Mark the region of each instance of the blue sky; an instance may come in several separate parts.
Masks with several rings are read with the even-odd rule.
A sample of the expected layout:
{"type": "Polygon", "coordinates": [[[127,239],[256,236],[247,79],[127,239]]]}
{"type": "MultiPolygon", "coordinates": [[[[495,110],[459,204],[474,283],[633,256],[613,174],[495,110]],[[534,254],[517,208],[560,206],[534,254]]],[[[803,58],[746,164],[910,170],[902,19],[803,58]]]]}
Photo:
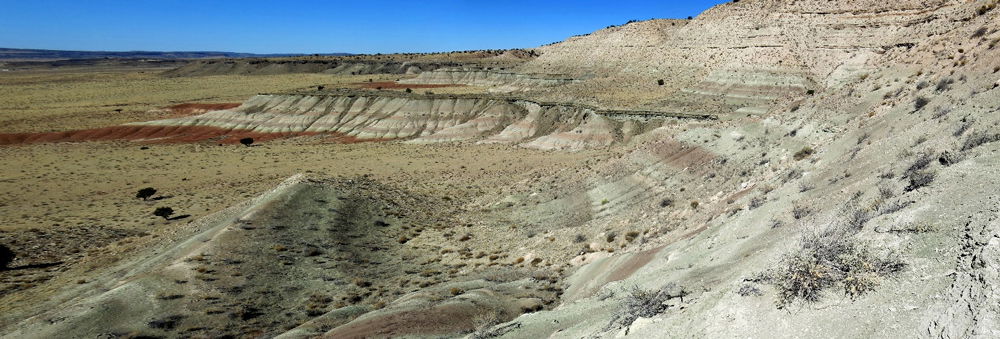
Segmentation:
{"type": "Polygon", "coordinates": [[[133,0],[129,1],[79,0],[0,0],[0,47],[79,50],[227,51],[261,53],[321,53],[342,52],[365,53],[420,52],[478,49],[500,49],[538,46],[634,19],[665,18],[682,18],[694,16],[723,0],[666,1],[611,0],[599,1],[531,1],[511,0],[474,1],[468,0],[436,1],[413,0],[405,1],[262,1],[258,0],[226,1],[133,0]]]}

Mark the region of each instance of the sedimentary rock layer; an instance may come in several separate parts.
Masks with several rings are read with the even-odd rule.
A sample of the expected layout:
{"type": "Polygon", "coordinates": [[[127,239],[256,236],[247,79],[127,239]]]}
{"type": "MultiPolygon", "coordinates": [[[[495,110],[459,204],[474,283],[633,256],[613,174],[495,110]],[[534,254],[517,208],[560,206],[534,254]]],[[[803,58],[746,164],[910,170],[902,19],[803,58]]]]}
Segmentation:
{"type": "Polygon", "coordinates": [[[410,84],[457,84],[490,87],[492,91],[514,91],[562,85],[580,81],[563,75],[553,74],[531,74],[479,69],[455,68],[442,68],[436,70],[420,73],[416,78],[403,80],[399,83],[410,84]]]}
{"type": "Polygon", "coordinates": [[[352,94],[286,94],[258,95],[231,109],[214,110],[198,115],[87,130],[61,132],[0,134],[0,144],[12,144],[67,141],[112,140],[136,140],[152,142],[180,142],[213,141],[224,143],[234,143],[245,137],[251,137],[258,141],[304,135],[332,135],[337,142],[400,140],[415,143],[449,142],[479,139],[481,143],[516,143],[528,148],[574,150],[607,146],[628,140],[632,136],[658,126],[668,119],[681,118],[706,119],[710,116],[655,115],[642,111],[642,118],[632,122],[618,111],[605,113],[593,107],[568,104],[539,103],[526,100],[498,97],[480,96],[352,94]]]}

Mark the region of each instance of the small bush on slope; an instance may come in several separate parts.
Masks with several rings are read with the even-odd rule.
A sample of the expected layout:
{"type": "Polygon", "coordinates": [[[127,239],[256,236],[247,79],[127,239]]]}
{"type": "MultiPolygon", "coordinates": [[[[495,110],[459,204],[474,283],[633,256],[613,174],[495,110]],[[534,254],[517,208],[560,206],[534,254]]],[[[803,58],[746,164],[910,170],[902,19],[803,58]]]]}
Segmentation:
{"type": "Polygon", "coordinates": [[[904,191],[909,192],[929,185],[934,180],[936,176],[934,172],[924,171],[919,171],[909,176],[909,182],[908,186],[904,188],[904,191]]]}
{"type": "Polygon", "coordinates": [[[910,177],[918,172],[928,167],[934,160],[934,153],[927,151],[921,153],[907,169],[903,173],[903,177],[910,177]]]}
{"type": "Polygon", "coordinates": [[[915,101],[914,100],[914,105],[915,111],[919,111],[920,110],[929,103],[929,100],[923,97],[917,97],[915,101]]]}
{"type": "Polygon", "coordinates": [[[981,132],[970,135],[962,144],[960,151],[967,151],[980,146],[984,144],[993,142],[1000,141],[1000,134],[992,134],[981,132]]]}
{"type": "Polygon", "coordinates": [[[902,270],[906,265],[894,255],[877,253],[869,246],[858,241],[854,236],[855,231],[845,226],[828,226],[822,230],[804,235],[800,244],[800,249],[784,256],[776,269],[765,274],[765,281],[778,288],[777,308],[785,308],[797,300],[808,302],[819,301],[824,291],[836,287],[841,287],[847,296],[854,298],[874,289],[881,279],[902,270]]]}
{"type": "Polygon", "coordinates": [[[628,290],[628,294],[622,299],[618,309],[604,330],[609,330],[628,327],[638,318],[649,318],[664,312],[670,307],[666,302],[671,299],[676,298],[683,298],[687,293],[682,289],[671,283],[658,290],[644,290],[634,286],[628,290]]]}
{"type": "Polygon", "coordinates": [[[805,147],[804,147],[793,155],[793,159],[797,161],[805,158],[815,153],[815,150],[808,146],[807,146],[805,147]]]}
{"type": "Polygon", "coordinates": [[[6,269],[9,264],[14,260],[16,256],[14,252],[5,245],[0,244],[0,270],[6,269]]]}

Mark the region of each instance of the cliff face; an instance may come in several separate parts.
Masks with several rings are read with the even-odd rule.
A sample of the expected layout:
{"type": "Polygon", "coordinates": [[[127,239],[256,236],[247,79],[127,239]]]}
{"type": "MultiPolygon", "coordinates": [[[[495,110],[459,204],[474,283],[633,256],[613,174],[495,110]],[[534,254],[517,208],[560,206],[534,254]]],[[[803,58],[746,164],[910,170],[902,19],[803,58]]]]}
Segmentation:
{"type": "MultiPolygon", "coordinates": [[[[539,103],[525,100],[485,96],[363,95],[284,94],[280,95],[257,95],[235,109],[214,111],[194,116],[135,124],[128,127],[169,128],[174,130],[174,139],[189,134],[181,129],[201,131],[207,128],[234,135],[246,134],[261,137],[280,137],[325,134],[350,142],[367,141],[402,140],[413,143],[426,143],[474,140],[484,143],[511,143],[530,148],[545,149],[578,150],[618,144],[637,134],[647,131],[677,117],[655,116],[638,119],[621,119],[592,107],[564,104],[539,103]]],[[[154,135],[147,139],[152,139],[164,136],[154,135]]],[[[701,119],[706,117],[680,117],[701,119]]],[[[137,136],[129,139],[141,139],[137,136]]]]}
{"type": "Polygon", "coordinates": [[[523,65],[520,70],[526,72],[593,74],[598,77],[591,81],[568,87],[558,95],[590,97],[589,103],[606,105],[659,107],[668,106],[686,109],[719,109],[731,112],[741,109],[749,113],[766,112],[777,102],[803,97],[808,90],[820,91],[826,88],[836,88],[870,70],[892,64],[930,62],[925,49],[934,44],[967,40],[970,33],[989,20],[976,11],[987,2],[929,1],[880,2],[876,1],[752,1],[728,2],[710,9],[693,20],[651,20],[609,28],[538,49],[542,56],[523,65]]]}

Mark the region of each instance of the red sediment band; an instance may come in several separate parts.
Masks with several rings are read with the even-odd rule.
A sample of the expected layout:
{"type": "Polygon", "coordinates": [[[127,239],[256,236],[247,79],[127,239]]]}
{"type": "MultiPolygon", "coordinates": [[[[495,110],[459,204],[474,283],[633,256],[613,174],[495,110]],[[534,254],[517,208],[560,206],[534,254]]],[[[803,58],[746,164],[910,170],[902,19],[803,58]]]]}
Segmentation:
{"type": "Polygon", "coordinates": [[[427,88],[456,87],[466,86],[462,84],[402,84],[395,82],[389,81],[387,82],[367,82],[353,83],[352,85],[358,86],[362,88],[368,88],[374,89],[376,88],[391,89],[412,88],[410,89],[427,88]]]}
{"type": "Polygon", "coordinates": [[[240,139],[250,137],[256,142],[260,142],[289,137],[318,135],[320,134],[332,136],[327,141],[341,143],[353,143],[369,141],[384,141],[389,139],[360,139],[340,133],[294,132],[266,133],[237,129],[229,129],[205,126],[166,126],[144,125],[125,125],[91,129],[57,132],[25,133],[0,133],[0,145],[12,145],[37,143],[127,140],[155,143],[184,143],[209,141],[226,144],[238,144],[240,139]]]}

